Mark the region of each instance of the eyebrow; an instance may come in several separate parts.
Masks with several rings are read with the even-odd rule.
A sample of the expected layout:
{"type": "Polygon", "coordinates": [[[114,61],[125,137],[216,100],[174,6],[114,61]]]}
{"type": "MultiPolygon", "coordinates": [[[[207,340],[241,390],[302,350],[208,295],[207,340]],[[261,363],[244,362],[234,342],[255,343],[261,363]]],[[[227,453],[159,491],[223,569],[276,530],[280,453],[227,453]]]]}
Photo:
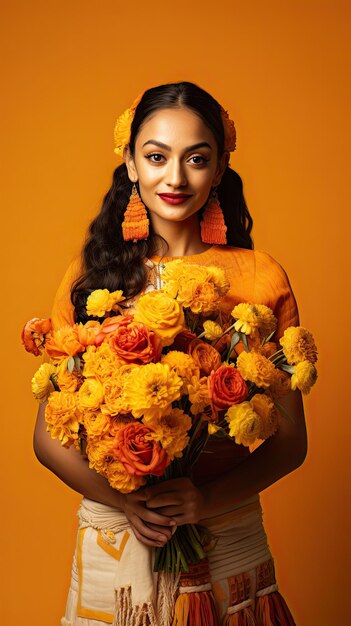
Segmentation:
{"type": "MultiPolygon", "coordinates": [[[[149,144],[153,144],[157,146],[166,150],[171,151],[171,147],[167,145],[162,142],[155,140],[151,139],[144,143],[142,147],[143,147],[149,144]]],[[[207,142],[200,142],[195,144],[194,144],[185,148],[185,151],[189,151],[200,148],[201,147],[207,147],[211,149],[212,151],[212,149],[211,145],[207,142]]]]}

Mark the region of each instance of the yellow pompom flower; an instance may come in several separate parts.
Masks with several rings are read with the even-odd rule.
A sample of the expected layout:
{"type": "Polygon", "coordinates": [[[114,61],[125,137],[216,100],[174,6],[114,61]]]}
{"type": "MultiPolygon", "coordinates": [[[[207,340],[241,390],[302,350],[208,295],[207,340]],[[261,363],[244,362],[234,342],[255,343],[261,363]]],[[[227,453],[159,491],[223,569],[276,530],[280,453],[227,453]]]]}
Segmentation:
{"type": "Polygon", "coordinates": [[[225,272],[222,268],[214,266],[207,266],[208,280],[213,283],[219,295],[220,296],[224,296],[228,291],[230,287],[230,283],[225,272]]]}
{"type": "Polygon", "coordinates": [[[146,484],[146,478],[143,476],[137,476],[129,474],[121,462],[115,460],[106,465],[104,474],[108,480],[110,485],[121,493],[125,494],[133,492],[137,490],[141,487],[146,484]]]}
{"type": "Polygon", "coordinates": [[[176,335],[183,330],[185,325],[183,308],[177,301],[162,290],[155,290],[146,293],[138,299],[134,316],[134,320],[141,322],[156,333],[160,338],[164,347],[172,344],[176,335]]]}
{"type": "Polygon", "coordinates": [[[99,347],[93,346],[88,346],[82,357],[84,362],[83,373],[84,377],[96,377],[101,383],[115,374],[124,363],[110,347],[108,343],[104,342],[99,347]]]}
{"type": "Polygon", "coordinates": [[[308,360],[304,360],[296,364],[294,368],[294,372],[291,377],[291,389],[295,390],[297,388],[304,394],[308,394],[315,383],[317,379],[317,371],[313,363],[308,360]]]}
{"type": "Polygon", "coordinates": [[[190,416],[185,413],[181,409],[173,408],[165,415],[157,419],[153,417],[144,417],[143,422],[151,429],[150,438],[160,442],[162,446],[166,451],[171,460],[181,457],[183,452],[189,441],[188,431],[190,430],[192,423],[190,416]]]}
{"type": "Polygon", "coordinates": [[[307,360],[314,364],[317,360],[317,349],[312,334],[306,328],[299,326],[291,326],[285,330],[283,335],[279,341],[283,349],[284,354],[289,364],[295,364],[301,361],[307,360]]]}
{"type": "Polygon", "coordinates": [[[111,425],[111,420],[110,415],[104,414],[100,411],[88,411],[83,414],[82,420],[89,438],[100,437],[104,435],[110,431],[111,425]]]}
{"type": "Polygon", "coordinates": [[[121,301],[125,300],[122,290],[118,290],[111,292],[107,289],[96,289],[88,296],[86,304],[86,310],[88,315],[100,317],[104,316],[106,312],[111,311],[114,306],[121,301]]]}
{"type": "Polygon", "coordinates": [[[223,331],[220,325],[212,320],[208,320],[203,323],[204,334],[205,338],[211,341],[213,341],[222,335],[223,331]]]}
{"type": "Polygon", "coordinates": [[[115,146],[114,150],[115,154],[123,158],[123,150],[125,146],[129,142],[131,125],[134,113],[133,109],[129,107],[120,115],[116,121],[114,129],[114,138],[115,146]]]}
{"type": "Polygon", "coordinates": [[[262,337],[266,337],[276,329],[277,321],[271,309],[265,305],[248,303],[240,303],[234,307],[231,314],[233,318],[237,320],[234,325],[235,331],[244,333],[247,335],[255,335],[259,332],[262,337]]]}
{"type": "Polygon", "coordinates": [[[274,382],[276,369],[273,363],[268,359],[262,355],[256,352],[248,352],[242,351],[237,358],[236,366],[243,378],[252,382],[258,386],[258,387],[267,388],[274,382]]]}
{"type": "Polygon", "coordinates": [[[234,438],[236,443],[248,446],[254,443],[255,440],[259,437],[261,426],[261,421],[259,415],[254,410],[249,401],[245,401],[237,405],[232,405],[225,414],[225,418],[229,425],[229,435],[234,438]]]}
{"type": "Polygon", "coordinates": [[[50,378],[51,375],[56,373],[56,367],[49,363],[43,363],[34,375],[31,381],[31,386],[34,397],[37,400],[41,403],[45,402],[49,398],[50,393],[54,391],[54,386],[50,378]]]}
{"type": "Polygon", "coordinates": [[[82,376],[75,368],[71,373],[68,369],[68,363],[72,357],[67,357],[58,365],[57,370],[57,383],[60,389],[72,392],[75,392],[83,380],[82,376]]]}
{"type": "Polygon", "coordinates": [[[59,439],[61,443],[64,447],[70,447],[73,443],[78,445],[78,439],[79,421],[77,415],[77,394],[65,391],[53,391],[48,398],[48,403],[45,410],[45,419],[47,423],[47,431],[49,431],[52,439],[59,439]]]}
{"type": "Polygon", "coordinates": [[[188,391],[188,386],[193,376],[199,377],[200,373],[199,368],[191,356],[180,351],[173,350],[162,356],[161,363],[166,364],[181,378],[183,382],[182,393],[187,395],[188,391]]]}
{"type": "Polygon", "coordinates": [[[197,414],[202,412],[206,407],[210,405],[209,390],[206,376],[200,378],[196,376],[193,376],[188,387],[188,391],[189,399],[191,403],[191,411],[193,415],[197,415],[197,414]]]}
{"type": "Polygon", "coordinates": [[[104,404],[101,405],[100,410],[104,413],[114,416],[120,413],[130,413],[131,407],[127,402],[124,396],[124,388],[126,379],[132,370],[141,367],[135,364],[125,364],[120,367],[114,376],[107,379],[103,382],[104,404]]]}
{"type": "Polygon", "coordinates": [[[280,415],[277,410],[272,399],[265,394],[256,394],[251,398],[250,402],[253,409],[260,417],[260,431],[258,437],[260,439],[266,439],[275,433],[278,427],[280,419],[280,415]]]}
{"type": "Polygon", "coordinates": [[[150,363],[132,370],[126,379],[123,396],[128,406],[132,407],[132,414],[137,418],[144,416],[145,418],[152,417],[158,418],[168,413],[170,406],[173,401],[180,398],[183,381],[169,366],[161,363],[150,363]]]}
{"type": "Polygon", "coordinates": [[[103,401],[103,387],[99,380],[92,378],[87,378],[85,380],[77,393],[78,394],[77,403],[79,409],[83,411],[88,410],[98,410],[100,406],[103,401]]]}
{"type": "Polygon", "coordinates": [[[86,451],[89,461],[89,467],[102,474],[105,475],[109,464],[113,461],[112,452],[114,440],[114,437],[107,433],[104,436],[98,437],[88,438],[86,451]]]}

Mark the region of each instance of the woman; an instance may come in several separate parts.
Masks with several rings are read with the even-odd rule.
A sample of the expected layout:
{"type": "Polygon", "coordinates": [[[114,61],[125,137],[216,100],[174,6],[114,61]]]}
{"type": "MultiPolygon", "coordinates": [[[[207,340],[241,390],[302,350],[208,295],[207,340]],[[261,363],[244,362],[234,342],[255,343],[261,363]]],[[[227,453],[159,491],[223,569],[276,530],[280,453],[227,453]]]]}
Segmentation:
{"type": "MultiPolygon", "coordinates": [[[[84,495],[79,514],[80,526],[72,573],[72,579],[63,626],[97,626],[103,624],[168,624],[192,624],[295,624],[292,616],[276,585],[273,562],[262,523],[259,492],[302,464],[307,453],[307,440],[301,392],[286,394],[280,401],[294,421],[283,419],[277,432],[252,451],[229,440],[213,441],[199,459],[191,478],[176,479],[126,495],[118,492],[72,448],[66,449],[47,435],[44,418],[45,404],[39,408],[33,448],[39,460],[69,486],[84,495]],[[208,571],[196,567],[161,598],[160,577],[151,574],[152,548],[164,545],[179,525],[198,522],[208,527],[218,539],[216,546],[208,553],[208,571]],[[186,620],[173,605],[179,591],[196,594],[200,601],[199,613],[186,620]],[[127,553],[133,540],[144,547],[145,564],[133,562],[133,552],[127,553]],[[217,609],[207,616],[201,602],[210,588],[213,593],[217,609]],[[129,590],[128,608],[116,585],[115,572],[129,590]],[[118,525],[112,533],[113,521],[118,514],[134,532],[129,534],[118,525]],[[148,580],[138,580],[139,568],[143,576],[149,571],[148,580]]],[[[53,328],[86,320],[85,305],[88,294],[95,288],[122,289],[130,307],[141,292],[162,285],[162,263],[181,256],[189,262],[224,267],[232,286],[225,298],[223,316],[239,302],[254,301],[270,306],[279,321],[274,340],[278,340],[288,326],[300,324],[296,302],[285,271],[269,254],[254,250],[250,235],[252,221],[243,197],[241,179],[229,166],[229,153],[235,149],[235,129],[227,114],[212,96],[192,82],[159,85],[146,91],[118,121],[115,132],[116,153],[123,156],[123,163],[117,167],[100,213],[92,223],[82,256],[71,263],[56,295],[52,315],[53,328]],[[211,202],[223,213],[225,225],[214,231],[206,210],[211,202]],[[136,226],[125,211],[136,201],[139,210],[136,226]]]]}

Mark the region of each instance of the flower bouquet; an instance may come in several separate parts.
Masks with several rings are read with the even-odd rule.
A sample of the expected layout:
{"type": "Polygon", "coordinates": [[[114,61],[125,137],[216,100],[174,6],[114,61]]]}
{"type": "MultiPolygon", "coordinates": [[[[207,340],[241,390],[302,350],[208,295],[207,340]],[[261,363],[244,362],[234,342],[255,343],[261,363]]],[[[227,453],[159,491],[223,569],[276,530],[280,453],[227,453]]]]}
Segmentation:
{"type": "MultiPolygon", "coordinates": [[[[161,288],[142,294],[132,309],[124,309],[122,291],[94,290],[87,299],[87,314],[95,319],[53,330],[50,319],[35,318],[24,324],[22,341],[27,351],[37,355],[45,353],[49,362],[42,363],[32,380],[32,392],[39,402],[47,401],[45,417],[49,433],[66,447],[73,446],[87,455],[90,467],[105,476],[112,487],[124,494],[157,482],[189,475],[210,437],[230,437],[238,444],[249,446],[259,439],[264,440],[276,432],[283,413],[289,418],[278,399],[294,388],[308,394],[317,377],[317,350],[311,333],[301,326],[287,328],[278,345],[271,341],[278,323],[271,309],[263,304],[238,303],[226,317],[221,309],[221,303],[230,286],[224,270],[216,267],[191,264],[175,259],[164,266],[161,288]]],[[[179,527],[164,547],[155,549],[154,571],[186,572],[189,564],[201,560],[211,543],[208,531],[199,525],[187,524],[179,527]]]]}

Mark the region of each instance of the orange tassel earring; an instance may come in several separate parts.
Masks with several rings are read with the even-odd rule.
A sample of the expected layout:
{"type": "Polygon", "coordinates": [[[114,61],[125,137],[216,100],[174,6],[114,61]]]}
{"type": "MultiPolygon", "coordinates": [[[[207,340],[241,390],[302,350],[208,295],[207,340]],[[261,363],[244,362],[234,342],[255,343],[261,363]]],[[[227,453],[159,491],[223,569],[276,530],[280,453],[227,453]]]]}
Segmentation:
{"type": "Polygon", "coordinates": [[[204,243],[221,244],[227,244],[226,234],[227,228],[225,224],[223,213],[219,202],[216,190],[214,189],[203,214],[203,218],[200,223],[201,229],[201,238],[204,243]]]}
{"type": "Polygon", "coordinates": [[[138,194],[135,183],[133,186],[129,201],[124,214],[124,219],[122,223],[122,228],[123,238],[125,241],[132,240],[135,242],[145,239],[149,236],[149,218],[148,220],[145,206],[138,194]]]}

